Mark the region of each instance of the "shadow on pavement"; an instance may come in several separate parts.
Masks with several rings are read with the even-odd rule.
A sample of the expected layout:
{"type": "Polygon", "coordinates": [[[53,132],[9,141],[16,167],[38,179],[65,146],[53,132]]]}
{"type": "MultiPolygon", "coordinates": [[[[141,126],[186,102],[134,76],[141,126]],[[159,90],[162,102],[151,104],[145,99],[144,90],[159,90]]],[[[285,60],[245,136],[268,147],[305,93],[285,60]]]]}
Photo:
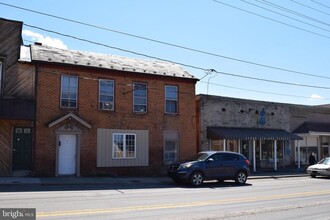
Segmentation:
{"type": "Polygon", "coordinates": [[[133,181],[125,183],[109,183],[87,184],[33,184],[18,184],[4,185],[0,185],[0,192],[36,192],[59,191],[73,191],[104,190],[113,190],[148,189],[159,189],[172,188],[195,189],[202,189],[209,188],[213,189],[218,188],[239,187],[243,187],[252,186],[252,184],[247,183],[243,185],[239,185],[234,182],[227,181],[220,183],[216,181],[208,181],[204,182],[202,186],[194,187],[188,184],[178,184],[169,179],[168,181],[152,182],[153,183],[147,182],[133,181]]]}

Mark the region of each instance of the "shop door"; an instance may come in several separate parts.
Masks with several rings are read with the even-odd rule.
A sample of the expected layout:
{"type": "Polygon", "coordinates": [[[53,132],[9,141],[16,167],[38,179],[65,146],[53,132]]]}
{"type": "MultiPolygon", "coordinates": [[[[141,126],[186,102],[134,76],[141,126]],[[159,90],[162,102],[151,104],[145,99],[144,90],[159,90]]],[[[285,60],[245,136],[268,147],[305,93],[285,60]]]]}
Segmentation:
{"type": "Polygon", "coordinates": [[[32,142],[32,128],[30,127],[15,127],[14,129],[13,142],[13,170],[30,170],[31,168],[31,162],[32,142]]]}

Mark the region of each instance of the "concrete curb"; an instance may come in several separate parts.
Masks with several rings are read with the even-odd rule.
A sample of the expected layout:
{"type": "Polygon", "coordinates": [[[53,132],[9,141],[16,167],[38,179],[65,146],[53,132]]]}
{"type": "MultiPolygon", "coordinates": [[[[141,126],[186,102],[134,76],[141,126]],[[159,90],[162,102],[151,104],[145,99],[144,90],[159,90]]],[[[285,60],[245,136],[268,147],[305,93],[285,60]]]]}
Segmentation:
{"type": "MultiPolygon", "coordinates": [[[[115,177],[47,177],[43,178],[29,177],[0,177],[0,185],[29,185],[33,184],[38,185],[110,185],[114,185],[123,184],[127,185],[140,184],[160,184],[170,183],[173,181],[168,177],[123,177],[119,178],[115,177]]],[[[248,179],[276,179],[285,178],[308,177],[309,175],[304,173],[294,174],[254,174],[248,177],[248,179]]]]}

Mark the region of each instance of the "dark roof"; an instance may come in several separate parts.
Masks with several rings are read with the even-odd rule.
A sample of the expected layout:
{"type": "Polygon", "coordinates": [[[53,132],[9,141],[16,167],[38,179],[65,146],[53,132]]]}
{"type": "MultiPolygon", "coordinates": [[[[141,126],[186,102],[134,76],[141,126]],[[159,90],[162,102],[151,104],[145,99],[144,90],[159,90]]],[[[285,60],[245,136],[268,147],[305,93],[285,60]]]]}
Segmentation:
{"type": "Polygon", "coordinates": [[[304,122],[304,123],[292,132],[297,133],[301,133],[318,132],[330,132],[330,123],[312,122],[304,122]]]}
{"type": "Polygon", "coordinates": [[[246,128],[226,127],[207,127],[207,138],[210,139],[214,140],[221,139],[228,139],[235,140],[233,139],[249,140],[253,139],[274,140],[299,140],[303,139],[299,136],[281,129],[273,129],[251,128],[246,128]]]}

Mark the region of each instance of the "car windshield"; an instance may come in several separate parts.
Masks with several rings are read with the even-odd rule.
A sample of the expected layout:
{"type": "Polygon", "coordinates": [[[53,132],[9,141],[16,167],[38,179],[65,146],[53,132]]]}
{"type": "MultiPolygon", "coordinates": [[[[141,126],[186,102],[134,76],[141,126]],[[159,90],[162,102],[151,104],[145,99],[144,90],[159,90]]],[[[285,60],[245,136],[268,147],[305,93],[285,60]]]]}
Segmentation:
{"type": "Polygon", "coordinates": [[[330,165],[330,158],[326,158],[322,159],[319,163],[318,161],[318,164],[330,165]]]}
{"type": "Polygon", "coordinates": [[[210,154],[204,153],[199,153],[195,155],[190,158],[191,161],[202,161],[206,159],[209,155],[210,154]]]}

